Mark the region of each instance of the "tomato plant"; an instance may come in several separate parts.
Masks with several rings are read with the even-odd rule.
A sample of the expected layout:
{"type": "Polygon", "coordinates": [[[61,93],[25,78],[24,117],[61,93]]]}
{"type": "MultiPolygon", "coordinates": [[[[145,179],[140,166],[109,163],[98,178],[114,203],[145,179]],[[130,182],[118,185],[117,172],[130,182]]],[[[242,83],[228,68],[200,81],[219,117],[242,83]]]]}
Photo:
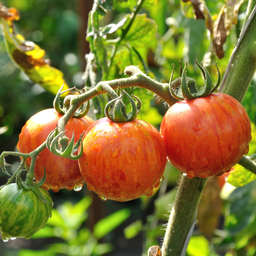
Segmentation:
{"type": "MultiPolygon", "coordinates": [[[[46,178],[44,186],[47,190],[51,188],[54,192],[58,192],[60,188],[65,188],[71,191],[76,186],[83,184],[83,180],[80,173],[77,161],[72,160],[55,155],[46,148],[37,156],[35,167],[35,178],[37,181],[41,180],[44,174],[44,168],[46,173],[46,178]]],[[[53,109],[46,109],[36,114],[29,119],[23,127],[19,137],[19,141],[17,145],[20,152],[27,153],[34,150],[45,141],[50,132],[55,129],[59,119],[62,116],[53,109]]],[[[71,139],[74,130],[75,136],[75,140],[78,140],[80,135],[93,123],[92,119],[86,116],[80,119],[76,118],[72,118],[68,123],[66,127],[66,136],[71,139]]],[[[25,161],[29,167],[31,160],[30,158],[25,161]]]]}
{"type": "Polygon", "coordinates": [[[150,124],[144,121],[135,119],[134,121],[122,123],[117,123],[112,121],[107,118],[102,118],[89,127],[83,141],[84,149],[83,154],[79,161],[80,170],[89,190],[93,190],[103,199],[112,199],[118,201],[126,201],[135,199],[143,195],[151,195],[154,188],[158,187],[164,171],[166,162],[166,152],[164,143],[158,131],[150,124]]]}
{"type": "Polygon", "coordinates": [[[168,110],[163,119],[161,126],[161,133],[166,144],[167,154],[171,163],[182,172],[186,173],[189,178],[198,177],[204,178],[214,175],[220,175],[226,172],[230,171],[231,167],[239,161],[243,155],[247,153],[249,149],[248,145],[251,140],[251,131],[249,118],[243,106],[236,100],[228,95],[220,93],[214,93],[206,97],[198,98],[179,102],[175,104],[168,110]]]}
{"type": "Polygon", "coordinates": [[[8,241],[10,237],[11,238],[30,238],[32,235],[45,226],[46,223],[51,216],[52,204],[52,200],[50,196],[47,191],[43,188],[39,188],[40,191],[46,202],[42,201],[32,190],[19,187],[16,183],[12,183],[5,186],[1,188],[0,193],[0,230],[1,230],[3,239],[8,241]]]}

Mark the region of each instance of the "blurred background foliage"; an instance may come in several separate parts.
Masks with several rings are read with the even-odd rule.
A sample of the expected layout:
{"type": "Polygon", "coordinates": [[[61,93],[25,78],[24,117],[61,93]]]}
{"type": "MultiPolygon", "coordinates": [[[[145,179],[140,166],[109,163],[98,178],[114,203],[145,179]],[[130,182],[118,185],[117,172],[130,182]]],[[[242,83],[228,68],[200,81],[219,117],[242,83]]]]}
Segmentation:
{"type": "MultiPolygon", "coordinates": [[[[165,172],[165,178],[160,187],[152,197],[145,197],[126,203],[121,203],[110,201],[103,202],[94,194],[88,191],[85,186],[80,192],[62,190],[56,194],[51,192],[55,205],[53,216],[48,222],[45,228],[38,232],[31,240],[19,239],[6,243],[0,242],[0,256],[59,255],[107,255],[112,256],[145,255],[149,247],[156,244],[161,244],[161,240],[164,235],[164,226],[176,194],[176,187],[180,173],[168,163],[165,172]]],[[[132,64],[138,66],[156,80],[168,83],[173,63],[176,65],[174,77],[179,77],[179,61],[188,63],[188,76],[193,77],[202,87],[203,81],[199,68],[194,64],[196,60],[203,61],[214,81],[218,80],[214,64],[217,60],[221,74],[224,74],[228,61],[241,30],[246,9],[247,1],[242,5],[239,11],[237,25],[233,25],[224,47],[225,57],[219,60],[212,52],[208,33],[203,20],[195,20],[191,8],[177,0],[166,0],[152,1],[148,0],[141,10],[139,17],[133,25],[123,44],[119,47],[108,73],[103,76],[106,80],[123,77],[124,67],[132,64]],[[138,34],[136,27],[145,24],[138,34]],[[146,17],[151,19],[148,24],[146,17]]],[[[89,54],[89,46],[85,39],[87,16],[92,6],[92,0],[72,0],[68,1],[46,0],[0,0],[4,6],[17,8],[20,12],[21,19],[15,23],[16,30],[28,40],[33,41],[46,51],[46,57],[50,59],[52,66],[62,71],[68,85],[80,88],[85,84],[82,78],[85,68],[85,54],[89,54]]],[[[187,251],[187,256],[240,255],[256,255],[255,242],[256,234],[255,181],[243,187],[235,188],[227,183],[219,185],[220,180],[214,178],[209,180],[199,208],[197,225],[187,251]]],[[[21,128],[32,115],[45,108],[51,108],[54,95],[44,90],[37,84],[30,81],[24,73],[17,69],[8,56],[3,39],[2,30],[0,30],[0,151],[15,150],[21,128]]],[[[139,96],[143,103],[140,118],[149,122],[159,128],[162,117],[167,109],[167,105],[163,104],[145,90],[133,88],[133,93],[139,96]]],[[[116,1],[114,3],[114,9],[105,15],[100,16],[100,26],[104,27],[110,24],[118,24],[126,15],[131,13],[137,1],[116,1]]],[[[255,87],[256,77],[254,77],[243,102],[252,122],[256,122],[256,92],[255,87]]],[[[205,1],[214,20],[225,2],[216,0],[212,1],[205,1]]],[[[96,102],[96,111],[91,113],[94,118],[100,116],[102,111],[98,111],[96,102]]],[[[8,156],[8,162],[13,164],[14,170],[17,159],[8,156]]],[[[116,34],[108,34],[108,29],[104,29],[107,39],[113,39],[116,34]]],[[[105,44],[107,51],[107,59],[111,56],[112,48],[105,44]]],[[[0,173],[1,184],[6,183],[7,177],[0,173]]],[[[250,154],[255,153],[255,142],[253,140],[250,154]]],[[[115,32],[120,35],[120,30],[115,32]]]]}

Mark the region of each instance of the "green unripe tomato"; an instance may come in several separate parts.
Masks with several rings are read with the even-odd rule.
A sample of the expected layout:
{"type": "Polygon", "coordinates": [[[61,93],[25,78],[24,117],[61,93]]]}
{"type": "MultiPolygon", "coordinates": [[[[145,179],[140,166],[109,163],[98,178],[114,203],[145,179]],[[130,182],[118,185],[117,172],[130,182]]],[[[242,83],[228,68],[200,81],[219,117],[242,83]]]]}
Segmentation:
{"type": "Polygon", "coordinates": [[[0,229],[2,233],[2,239],[7,242],[11,238],[24,238],[28,239],[35,233],[45,226],[46,223],[51,216],[52,204],[52,200],[48,192],[43,188],[38,188],[45,199],[49,204],[44,202],[31,190],[24,189],[19,187],[16,183],[12,183],[3,187],[0,191],[0,229]]]}

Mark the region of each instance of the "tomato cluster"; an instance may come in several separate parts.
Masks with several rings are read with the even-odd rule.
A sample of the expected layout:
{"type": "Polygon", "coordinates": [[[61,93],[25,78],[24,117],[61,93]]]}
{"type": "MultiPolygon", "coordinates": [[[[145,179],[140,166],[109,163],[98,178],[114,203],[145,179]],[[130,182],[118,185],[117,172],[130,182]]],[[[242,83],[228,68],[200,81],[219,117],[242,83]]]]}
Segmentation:
{"type": "MultiPolygon", "coordinates": [[[[73,189],[74,187],[79,186],[85,181],[89,190],[95,191],[102,200],[110,199],[118,201],[126,201],[136,199],[143,195],[151,195],[154,188],[158,187],[163,175],[168,156],[169,161],[182,172],[190,178],[197,177],[204,178],[215,175],[220,175],[230,170],[248,150],[248,145],[251,139],[250,121],[246,112],[240,103],[232,97],[225,94],[217,93],[204,97],[181,101],[173,105],[166,113],[161,124],[161,134],[150,124],[141,120],[135,120],[122,123],[114,122],[107,118],[103,118],[95,122],[88,117],[78,118],[72,118],[66,126],[66,135],[69,139],[75,131],[75,141],[86,130],[83,140],[83,153],[81,158],[75,161],[55,155],[46,148],[37,157],[35,169],[35,178],[38,182],[43,176],[45,169],[46,175],[45,188],[56,192],[61,188],[73,189]]],[[[19,138],[18,149],[22,152],[30,152],[39,146],[56,126],[61,116],[53,109],[49,109],[40,112],[29,119],[23,128],[19,138]]],[[[29,158],[26,163],[30,165],[29,158]]]]}

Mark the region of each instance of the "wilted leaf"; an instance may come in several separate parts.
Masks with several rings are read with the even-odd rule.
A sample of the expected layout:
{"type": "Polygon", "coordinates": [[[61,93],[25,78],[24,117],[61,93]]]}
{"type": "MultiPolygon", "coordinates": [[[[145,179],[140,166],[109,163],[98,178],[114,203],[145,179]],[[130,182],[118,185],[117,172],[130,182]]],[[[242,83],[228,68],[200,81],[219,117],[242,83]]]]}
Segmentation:
{"type": "Polygon", "coordinates": [[[185,16],[191,16],[189,15],[190,5],[187,3],[189,2],[191,3],[193,7],[193,11],[195,15],[197,20],[200,19],[201,19],[205,20],[205,24],[211,33],[212,35],[213,29],[213,22],[209,10],[206,5],[204,1],[198,0],[182,0],[182,6],[185,16]]]}
{"type": "Polygon", "coordinates": [[[213,178],[209,178],[203,192],[200,202],[198,210],[198,226],[204,236],[209,239],[212,237],[214,231],[217,227],[219,222],[219,220],[221,213],[221,207],[222,205],[221,200],[219,195],[220,193],[220,188],[218,182],[218,178],[216,177],[211,177],[213,178]]]}
{"type": "Polygon", "coordinates": [[[242,166],[238,164],[236,164],[232,169],[229,176],[227,180],[230,184],[236,187],[241,187],[255,180],[256,178],[256,174],[255,174],[250,171],[246,169],[242,166]]]}
{"type": "Polygon", "coordinates": [[[225,54],[223,49],[223,45],[225,42],[228,35],[229,35],[232,24],[236,25],[237,23],[237,19],[238,13],[240,6],[246,1],[244,0],[228,0],[224,6],[222,8],[215,22],[214,21],[213,36],[213,49],[215,53],[219,59],[223,58],[225,54]]]}
{"type": "Polygon", "coordinates": [[[63,78],[63,73],[55,68],[49,65],[49,61],[44,59],[45,53],[40,47],[32,42],[28,41],[21,35],[15,32],[13,24],[13,20],[19,20],[19,15],[17,10],[13,8],[6,9],[6,7],[0,6],[0,16],[2,20],[3,29],[6,47],[10,57],[18,68],[26,73],[27,76],[34,82],[40,85],[45,89],[55,94],[59,91],[60,87],[64,84],[63,91],[69,88],[64,79],[63,78]]]}

